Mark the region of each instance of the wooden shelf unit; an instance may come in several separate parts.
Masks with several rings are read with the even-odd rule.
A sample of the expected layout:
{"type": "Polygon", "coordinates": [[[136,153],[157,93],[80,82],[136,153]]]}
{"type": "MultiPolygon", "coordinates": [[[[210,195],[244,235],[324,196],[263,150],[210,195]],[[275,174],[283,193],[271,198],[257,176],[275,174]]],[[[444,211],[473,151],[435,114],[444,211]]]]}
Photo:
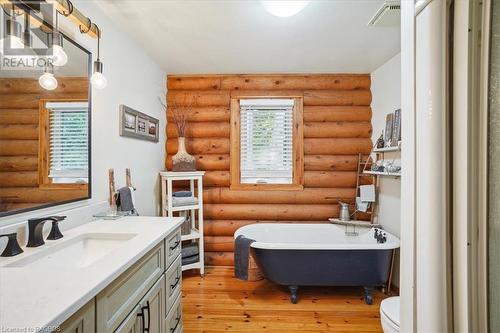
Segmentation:
{"type": "Polygon", "coordinates": [[[191,227],[190,233],[185,235],[181,235],[181,240],[186,241],[197,242],[199,251],[199,261],[197,262],[182,266],[182,271],[193,269],[199,269],[202,276],[204,273],[204,246],[203,223],[203,181],[204,171],[180,172],[171,172],[165,171],[160,173],[161,185],[161,211],[163,216],[173,217],[175,212],[189,212],[191,227]],[[173,206],[173,183],[176,181],[185,181],[189,181],[189,189],[199,202],[195,205],[173,206]]]}

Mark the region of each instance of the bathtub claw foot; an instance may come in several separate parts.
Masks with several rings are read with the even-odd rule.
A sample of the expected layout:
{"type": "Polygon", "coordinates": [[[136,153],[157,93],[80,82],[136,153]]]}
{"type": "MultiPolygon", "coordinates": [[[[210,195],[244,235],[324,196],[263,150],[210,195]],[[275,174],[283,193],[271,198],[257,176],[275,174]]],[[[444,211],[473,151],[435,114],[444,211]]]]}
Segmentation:
{"type": "Polygon", "coordinates": [[[296,304],[298,303],[298,286],[289,286],[290,293],[291,293],[290,297],[291,303],[296,304]]]}
{"type": "Polygon", "coordinates": [[[374,289],[373,287],[364,287],[364,300],[366,304],[371,305],[373,304],[373,298],[372,294],[374,289]]]}

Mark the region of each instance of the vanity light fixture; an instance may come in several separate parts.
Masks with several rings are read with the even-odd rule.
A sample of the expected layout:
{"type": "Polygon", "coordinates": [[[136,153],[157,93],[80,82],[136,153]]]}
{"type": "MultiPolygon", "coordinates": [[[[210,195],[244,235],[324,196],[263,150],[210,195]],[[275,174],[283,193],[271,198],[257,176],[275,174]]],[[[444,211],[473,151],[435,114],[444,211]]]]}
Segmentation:
{"type": "Polygon", "coordinates": [[[54,31],[52,33],[52,51],[53,49],[52,61],[53,65],[60,67],[65,65],[68,61],[68,57],[66,53],[63,48],[63,38],[62,34],[58,31],[58,15],[59,13],[56,9],[56,22],[54,31]]]}
{"type": "Polygon", "coordinates": [[[29,11],[28,11],[24,13],[24,27],[23,40],[24,47],[32,48],[32,36],[30,32],[30,22],[29,15],[30,15],[29,11]]]}
{"type": "Polygon", "coordinates": [[[20,23],[16,21],[15,17],[13,17],[6,20],[6,38],[3,39],[3,42],[9,42],[11,48],[18,48],[16,49],[24,48],[23,39],[23,32],[22,27],[20,23]]]}
{"type": "Polygon", "coordinates": [[[279,0],[275,1],[267,0],[262,0],[261,3],[266,10],[273,15],[279,17],[290,17],[297,14],[307,6],[310,2],[310,0],[306,0],[302,1],[298,0],[279,0]]]}
{"type": "Polygon", "coordinates": [[[47,90],[53,90],[57,88],[58,84],[57,80],[54,75],[53,72],[53,66],[49,64],[45,67],[44,73],[39,77],[39,83],[41,87],[47,90]]]}
{"type": "Polygon", "coordinates": [[[93,74],[91,77],[91,85],[97,89],[104,89],[107,85],[107,80],[105,76],[103,74],[103,64],[100,60],[100,32],[97,38],[97,58],[95,62],[94,60],[94,69],[93,74]]]}

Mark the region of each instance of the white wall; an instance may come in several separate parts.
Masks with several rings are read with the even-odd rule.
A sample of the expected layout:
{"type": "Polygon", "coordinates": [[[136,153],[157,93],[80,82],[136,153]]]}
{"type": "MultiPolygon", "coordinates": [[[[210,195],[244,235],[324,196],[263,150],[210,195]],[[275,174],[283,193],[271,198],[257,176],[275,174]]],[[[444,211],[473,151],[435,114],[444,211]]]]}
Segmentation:
{"type": "MultiPolygon", "coordinates": [[[[163,169],[164,161],[165,117],[157,97],[164,96],[166,73],[134,42],[125,33],[121,31],[91,2],[79,0],[73,2],[80,11],[91,18],[102,29],[101,52],[100,57],[104,65],[104,73],[108,81],[107,87],[102,90],[92,89],[92,199],[86,201],[8,217],[0,218],[0,228],[11,224],[11,229],[15,229],[14,224],[25,221],[30,217],[54,214],[62,214],[71,209],[75,217],[74,208],[87,212],[91,206],[101,210],[103,206],[97,204],[108,199],[108,168],[114,168],[117,188],[125,184],[125,168],[131,168],[132,182],[137,189],[135,193],[137,209],[141,215],[156,215],[158,211],[159,195],[158,172],[163,169]],[[160,119],[160,139],[158,143],[119,137],[119,104],[124,104],[154,117],[160,119]]],[[[64,18],[59,21],[63,31],[93,53],[95,61],[98,41],[81,34],[77,27],[64,18]]],[[[0,251],[3,247],[0,242],[0,251]]]]}
{"type": "MultiPolygon", "coordinates": [[[[392,113],[397,109],[401,109],[401,56],[398,54],[371,73],[372,109],[372,122],[373,130],[372,139],[374,144],[385,127],[385,118],[388,113],[392,113]]],[[[401,212],[401,183],[399,178],[381,177],[380,182],[378,209],[378,222],[389,232],[399,237],[400,236],[401,212]]],[[[400,152],[394,153],[385,153],[385,159],[394,159],[396,164],[400,165],[400,152]]],[[[395,264],[395,276],[393,280],[394,285],[399,285],[398,280],[399,265],[395,264]]],[[[399,256],[394,260],[397,264],[399,256]]],[[[404,149],[404,142],[401,147],[404,149]]]]}

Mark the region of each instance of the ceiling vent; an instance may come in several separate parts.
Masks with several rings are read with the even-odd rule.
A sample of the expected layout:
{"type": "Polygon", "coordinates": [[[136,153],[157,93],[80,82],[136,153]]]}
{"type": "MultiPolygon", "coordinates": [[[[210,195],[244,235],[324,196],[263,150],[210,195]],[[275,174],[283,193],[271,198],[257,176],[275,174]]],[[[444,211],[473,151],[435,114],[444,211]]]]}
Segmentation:
{"type": "Polygon", "coordinates": [[[398,26],[400,23],[400,1],[386,1],[378,10],[368,23],[368,26],[383,26],[381,27],[398,26]]]}

